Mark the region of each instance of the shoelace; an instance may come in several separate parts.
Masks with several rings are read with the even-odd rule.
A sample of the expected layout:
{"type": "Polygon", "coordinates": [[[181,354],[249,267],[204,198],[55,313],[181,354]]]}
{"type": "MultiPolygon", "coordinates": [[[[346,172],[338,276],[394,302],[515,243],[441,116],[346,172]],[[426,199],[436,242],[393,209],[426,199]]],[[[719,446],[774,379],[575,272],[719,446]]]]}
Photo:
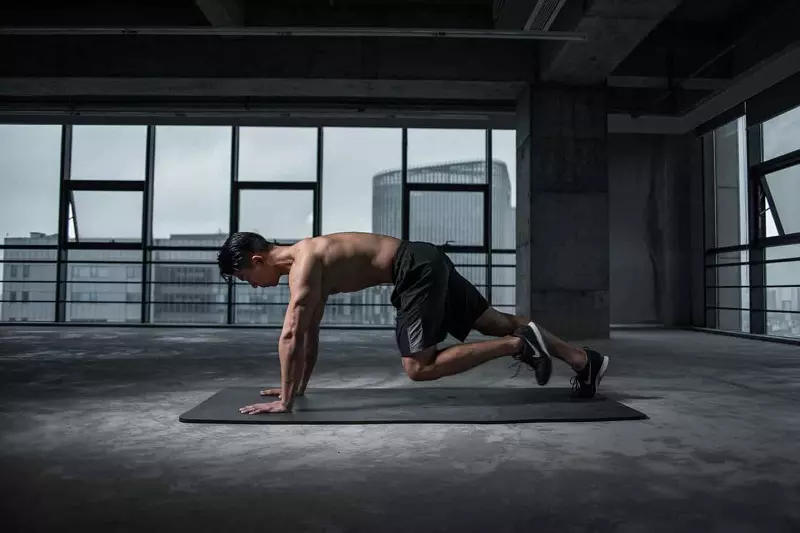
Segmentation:
{"type": "Polygon", "coordinates": [[[572,389],[573,393],[577,394],[580,390],[583,385],[578,375],[574,375],[570,380],[571,386],[572,384],[572,389]]]}
{"type": "MultiPolygon", "coordinates": [[[[515,362],[511,363],[509,366],[509,368],[516,366],[516,371],[512,377],[513,378],[517,377],[520,371],[521,366],[523,365],[523,360],[522,362],[521,357],[515,356],[514,355],[515,362]]],[[[525,365],[528,369],[530,371],[535,370],[526,363],[525,365]]]]}

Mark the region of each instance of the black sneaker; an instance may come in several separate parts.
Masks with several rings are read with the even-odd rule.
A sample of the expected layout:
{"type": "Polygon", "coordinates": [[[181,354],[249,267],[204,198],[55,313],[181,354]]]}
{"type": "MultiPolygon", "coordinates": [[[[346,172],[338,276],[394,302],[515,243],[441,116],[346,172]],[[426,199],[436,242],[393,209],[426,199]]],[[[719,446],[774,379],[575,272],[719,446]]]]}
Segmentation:
{"type": "Polygon", "coordinates": [[[535,372],[537,381],[540,386],[547,384],[552,374],[552,362],[541,335],[535,323],[531,322],[526,325],[516,330],[513,335],[523,340],[524,343],[522,352],[514,357],[518,360],[530,366],[535,372]]]}
{"type": "Polygon", "coordinates": [[[587,357],[587,365],[571,379],[572,389],[572,396],[578,398],[590,398],[594,397],[601,381],[608,368],[609,361],[609,357],[600,355],[599,353],[588,348],[584,347],[587,357]]]}

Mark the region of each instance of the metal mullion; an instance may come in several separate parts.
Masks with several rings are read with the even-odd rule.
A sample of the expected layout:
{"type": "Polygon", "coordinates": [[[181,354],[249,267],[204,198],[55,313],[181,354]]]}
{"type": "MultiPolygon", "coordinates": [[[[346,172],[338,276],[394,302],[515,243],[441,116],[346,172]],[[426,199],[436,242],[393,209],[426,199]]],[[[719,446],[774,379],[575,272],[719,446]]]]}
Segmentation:
{"type": "MultiPolygon", "coordinates": [[[[800,164],[800,149],[798,149],[766,161],[761,162],[750,166],[750,169],[755,173],[753,177],[761,176],[772,173],[800,164]]],[[[752,129],[757,130],[761,130],[760,126],[752,129]]],[[[757,131],[755,134],[760,135],[757,131]]]]}
{"type": "Polygon", "coordinates": [[[153,239],[153,231],[154,179],[155,145],[156,128],[152,125],[147,125],[146,136],[145,183],[143,192],[142,233],[141,284],[140,323],[150,323],[150,306],[145,303],[147,299],[145,296],[148,292],[150,279],[150,272],[149,263],[151,259],[151,251],[150,246],[153,239]]]}
{"type": "Polygon", "coordinates": [[[317,154],[316,177],[316,185],[314,189],[313,206],[313,236],[318,236],[322,234],[322,202],[323,158],[324,136],[322,127],[317,127],[317,154]]]}
{"type": "MultiPolygon", "coordinates": [[[[231,234],[238,231],[239,223],[240,199],[238,175],[239,171],[240,126],[232,126],[230,187],[229,198],[229,231],[231,234]]],[[[235,323],[235,313],[234,309],[235,299],[235,286],[232,278],[227,281],[228,288],[226,312],[226,321],[229,325],[235,323]]]]}
{"type": "MultiPolygon", "coordinates": [[[[762,334],[766,332],[767,322],[766,313],[762,311],[766,306],[766,291],[762,286],[766,284],[765,250],[761,245],[761,240],[764,235],[766,216],[764,209],[764,198],[759,194],[760,180],[755,179],[756,172],[750,167],[747,178],[748,208],[748,230],[749,244],[753,245],[749,253],[749,266],[748,271],[750,287],[750,333],[762,334]]],[[[763,131],[761,125],[748,129],[747,138],[747,153],[748,161],[761,161],[763,157],[763,131]]]]}
{"type": "MultiPolygon", "coordinates": [[[[764,193],[774,220],[777,230],[780,236],[786,235],[784,229],[779,212],[774,201],[772,193],[765,175],[761,175],[758,181],[760,186],[764,193]]],[[[764,216],[766,219],[766,207],[765,205],[763,210],[764,216]]],[[[766,220],[764,226],[766,228],[766,220]]]]}
{"type": "Polygon", "coordinates": [[[66,185],[69,190],[74,191],[104,191],[127,192],[143,192],[145,189],[145,181],[141,180],[134,181],[114,180],[69,180],[66,185]]]}
{"type": "Polygon", "coordinates": [[[486,297],[491,307],[492,299],[492,227],[493,208],[492,204],[493,194],[493,174],[492,151],[492,129],[486,129],[486,188],[483,193],[484,197],[484,230],[483,234],[484,246],[486,249],[486,297]]]}
{"type": "Polygon", "coordinates": [[[25,245],[10,245],[0,244],[0,250],[58,250],[58,244],[54,245],[33,245],[29,244],[25,245]]]}
{"type": "Polygon", "coordinates": [[[408,128],[402,128],[401,155],[402,164],[401,167],[401,238],[404,240],[410,240],[410,190],[408,184],[408,128]]]}
{"type": "Polygon", "coordinates": [[[488,189],[488,184],[464,184],[432,183],[409,183],[408,187],[410,191],[431,192],[464,192],[485,193],[488,189]]]}
{"type": "Polygon", "coordinates": [[[67,247],[69,240],[69,197],[70,191],[67,185],[71,172],[72,125],[62,125],[60,178],[59,185],[59,208],[57,256],[55,308],[54,322],[64,322],[66,318],[66,289],[68,252],[67,247]]]}
{"type": "Polygon", "coordinates": [[[246,190],[307,190],[314,191],[317,187],[317,182],[301,181],[266,181],[262,182],[254,181],[237,181],[236,186],[239,191],[246,190]]]}
{"type": "Polygon", "coordinates": [[[132,250],[141,251],[143,246],[142,242],[126,242],[122,243],[109,241],[102,241],[98,242],[70,242],[66,243],[66,248],[72,250],[108,250],[121,251],[132,250]]]}

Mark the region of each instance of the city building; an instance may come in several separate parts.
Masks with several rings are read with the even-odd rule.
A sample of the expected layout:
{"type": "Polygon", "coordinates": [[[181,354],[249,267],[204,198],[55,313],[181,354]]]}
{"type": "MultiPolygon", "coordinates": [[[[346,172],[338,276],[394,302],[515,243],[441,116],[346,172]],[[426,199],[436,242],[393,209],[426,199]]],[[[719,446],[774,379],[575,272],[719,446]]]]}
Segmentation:
{"type": "MultiPolygon", "coordinates": [[[[149,266],[151,275],[144,298],[150,322],[162,324],[227,324],[228,285],[219,275],[215,250],[185,250],[192,247],[219,247],[228,235],[217,234],[176,234],[164,239],[155,239],[149,266]]],[[[140,323],[142,318],[142,252],[134,250],[72,250],[67,264],[66,321],[140,323]]],[[[53,321],[55,316],[56,284],[56,251],[28,249],[7,250],[4,264],[2,321],[53,321]]],[[[412,239],[441,243],[447,240],[481,245],[483,230],[483,203],[474,193],[436,193],[432,197],[413,193],[410,225],[412,239]]],[[[346,325],[392,325],[396,313],[390,302],[391,286],[380,286],[355,293],[334,295],[329,298],[323,323],[346,325]]],[[[234,297],[234,322],[242,324],[282,325],[289,296],[288,286],[285,281],[277,287],[257,290],[244,283],[236,283],[234,297]]],[[[374,176],[373,232],[400,235],[400,169],[374,176]]],[[[498,249],[514,247],[514,212],[511,206],[510,183],[506,164],[495,161],[493,165],[493,246],[498,249]]],[[[485,178],[485,161],[474,161],[422,167],[408,170],[414,181],[425,183],[482,183],[485,178]]],[[[461,273],[486,293],[485,254],[451,254],[461,273]]],[[[514,267],[493,268],[494,302],[513,305],[514,267]]],[[[17,246],[57,245],[57,235],[32,234],[26,238],[7,238],[5,244],[17,246]]],[[[514,255],[495,254],[495,260],[513,265],[514,255]]]]}

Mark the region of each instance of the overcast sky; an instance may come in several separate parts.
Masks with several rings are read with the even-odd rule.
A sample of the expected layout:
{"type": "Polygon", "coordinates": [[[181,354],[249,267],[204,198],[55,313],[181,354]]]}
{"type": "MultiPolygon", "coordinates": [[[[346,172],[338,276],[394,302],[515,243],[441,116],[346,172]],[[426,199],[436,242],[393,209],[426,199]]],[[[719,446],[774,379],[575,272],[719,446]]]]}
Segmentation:
{"type": "MultiPolygon", "coordinates": [[[[186,127],[158,126],[156,137],[154,197],[154,237],[167,239],[171,234],[228,232],[231,153],[231,127],[186,127]]],[[[57,233],[61,127],[0,125],[0,237],[26,237],[32,232],[57,233]]],[[[397,129],[354,128],[324,128],[322,232],[347,231],[372,231],[372,177],[379,172],[401,168],[401,131],[397,129]]],[[[317,165],[316,128],[242,128],[240,138],[239,179],[254,181],[315,181],[317,165]]],[[[72,179],[143,180],[145,170],[146,128],[138,126],[77,126],[73,128],[72,179]]],[[[245,191],[241,197],[240,229],[262,232],[267,238],[292,239],[310,235],[312,226],[312,191],[245,191]]],[[[104,192],[78,191],[76,197],[79,231],[83,238],[139,238],[141,233],[141,194],[136,192],[104,192]]],[[[485,133],[480,130],[409,130],[409,166],[485,158],[485,133]]],[[[513,131],[498,131],[493,138],[494,157],[507,163],[511,175],[515,176],[516,161],[513,131]]],[[[512,178],[512,206],[516,184],[512,178]]]]}

